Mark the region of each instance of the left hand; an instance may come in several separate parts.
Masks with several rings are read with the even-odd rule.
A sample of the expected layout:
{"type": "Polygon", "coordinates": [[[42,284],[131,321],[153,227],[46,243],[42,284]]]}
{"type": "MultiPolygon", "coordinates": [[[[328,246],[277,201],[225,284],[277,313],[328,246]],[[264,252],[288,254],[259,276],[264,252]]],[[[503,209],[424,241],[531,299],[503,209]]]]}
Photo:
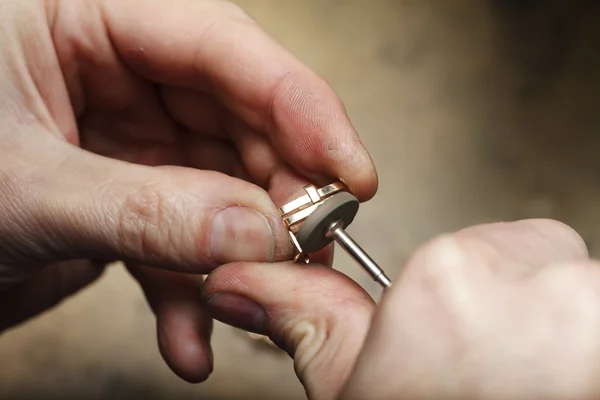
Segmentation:
{"type": "Polygon", "coordinates": [[[277,44],[237,6],[222,0],[151,0],[39,1],[3,0],[0,5],[0,282],[21,282],[0,294],[0,331],[34,316],[98,278],[105,261],[126,260],[157,316],[160,348],[167,362],[184,380],[203,381],[212,369],[209,340],[211,325],[200,304],[200,276],[223,263],[235,261],[275,261],[290,257],[289,239],[275,207],[297,195],[306,182],[321,183],[340,178],[361,201],[373,197],[377,186],[376,172],[335,93],[325,82],[277,44]],[[242,207],[255,211],[265,218],[238,235],[239,223],[215,223],[217,212],[232,207],[235,218],[242,207]],[[219,231],[220,240],[213,242],[213,231],[219,231]]]}

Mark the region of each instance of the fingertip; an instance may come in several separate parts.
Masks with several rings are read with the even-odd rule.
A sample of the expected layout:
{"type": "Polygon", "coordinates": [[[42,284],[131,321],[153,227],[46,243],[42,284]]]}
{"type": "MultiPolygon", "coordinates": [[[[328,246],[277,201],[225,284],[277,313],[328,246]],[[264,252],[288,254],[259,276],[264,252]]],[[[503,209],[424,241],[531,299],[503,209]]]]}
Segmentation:
{"type": "Polygon", "coordinates": [[[565,248],[565,252],[572,258],[589,258],[589,251],[586,243],[582,236],[572,227],[561,221],[545,218],[539,218],[537,219],[533,219],[517,221],[517,223],[536,228],[538,232],[543,233],[548,237],[548,240],[554,243],[562,243],[565,248]]]}
{"type": "Polygon", "coordinates": [[[293,357],[295,370],[306,389],[309,398],[333,398],[349,374],[366,335],[375,306],[373,299],[355,282],[346,276],[325,266],[306,266],[290,263],[282,263],[275,265],[238,263],[223,266],[211,273],[205,282],[204,295],[210,308],[212,298],[226,293],[231,303],[218,306],[212,315],[219,321],[248,330],[257,331],[268,334],[269,338],[293,357]]]}
{"type": "Polygon", "coordinates": [[[306,68],[299,68],[293,73],[288,73],[274,91],[270,112],[271,120],[267,130],[276,148],[288,156],[287,162],[315,182],[321,178],[338,179],[345,183],[360,200],[365,201],[374,196],[378,185],[377,173],[372,159],[350,120],[342,101],[332,87],[322,78],[306,68]]]}
{"type": "Polygon", "coordinates": [[[175,306],[160,310],[157,317],[159,349],[166,363],[177,376],[189,383],[199,383],[207,380],[213,370],[213,355],[210,343],[210,337],[212,329],[212,320],[204,314],[199,301],[193,306],[189,307],[175,306]]]}
{"type": "Polygon", "coordinates": [[[159,350],[165,362],[174,373],[187,382],[196,383],[206,380],[212,372],[213,366],[213,356],[210,341],[212,330],[212,320],[205,312],[201,297],[202,277],[195,275],[189,275],[137,265],[131,263],[126,266],[134,278],[138,281],[150,306],[157,318],[157,338],[159,350]]]}
{"type": "Polygon", "coordinates": [[[340,181],[346,185],[348,189],[359,201],[364,202],[371,200],[377,193],[379,186],[379,177],[374,165],[368,156],[369,161],[361,162],[359,166],[353,166],[340,177],[340,181]]]}
{"type": "MultiPolygon", "coordinates": [[[[252,286],[254,281],[253,276],[254,275],[253,270],[257,266],[253,263],[240,263],[236,262],[223,265],[209,273],[206,277],[202,286],[202,291],[201,295],[204,302],[214,294],[221,292],[227,292],[231,288],[235,288],[242,282],[247,282],[247,286],[252,286]]],[[[277,268],[281,264],[287,264],[289,262],[283,262],[279,264],[272,264],[273,268],[277,268]]]]}
{"type": "Polygon", "coordinates": [[[202,297],[205,299],[216,293],[227,292],[243,295],[267,308],[298,307],[295,303],[300,298],[313,299],[326,298],[335,303],[348,300],[371,303],[373,300],[363,288],[348,276],[325,265],[312,263],[308,266],[291,262],[283,262],[274,264],[256,263],[233,263],[222,266],[210,273],[204,281],[202,297]]]}
{"type": "Polygon", "coordinates": [[[463,238],[479,239],[488,243],[504,256],[534,265],[541,265],[551,262],[585,259],[589,257],[587,246],[583,238],[571,227],[562,222],[553,219],[537,218],[477,225],[457,231],[456,236],[463,238]]]}

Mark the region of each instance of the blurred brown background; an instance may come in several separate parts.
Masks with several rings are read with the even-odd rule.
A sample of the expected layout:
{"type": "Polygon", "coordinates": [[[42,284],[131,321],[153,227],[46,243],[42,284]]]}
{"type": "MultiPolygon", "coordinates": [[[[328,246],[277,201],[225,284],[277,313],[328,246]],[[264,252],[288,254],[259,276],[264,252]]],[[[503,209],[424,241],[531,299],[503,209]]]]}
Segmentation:
{"type": "MultiPolygon", "coordinates": [[[[600,116],[599,109],[600,69],[600,31],[597,1],[460,0],[238,0],[280,42],[327,79],[343,99],[380,172],[381,190],[374,200],[364,205],[350,232],[393,275],[413,249],[436,234],[477,223],[533,217],[552,217],[569,223],[583,235],[594,255],[600,255],[600,156],[600,116]]],[[[81,399],[297,399],[305,398],[287,355],[265,347],[230,328],[217,324],[214,334],[215,371],[207,383],[193,386],[179,381],[162,362],[156,346],[154,321],[138,287],[119,268],[111,270],[99,283],[35,321],[3,335],[0,344],[0,398],[81,399]]],[[[376,297],[380,291],[339,251],[335,266],[359,280],[376,297]]]]}

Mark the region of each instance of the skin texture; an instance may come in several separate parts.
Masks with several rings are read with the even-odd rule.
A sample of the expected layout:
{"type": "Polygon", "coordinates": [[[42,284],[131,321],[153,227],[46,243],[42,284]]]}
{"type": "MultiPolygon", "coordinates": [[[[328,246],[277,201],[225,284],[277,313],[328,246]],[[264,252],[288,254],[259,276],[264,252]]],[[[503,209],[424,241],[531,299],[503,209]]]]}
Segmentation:
{"type": "MultiPolygon", "coordinates": [[[[214,0],[0,1],[0,231],[0,331],[20,323],[54,305],[96,279],[109,261],[124,260],[133,277],[139,282],[156,316],[159,347],[167,362],[178,375],[191,382],[204,381],[213,368],[210,347],[211,320],[201,306],[201,277],[220,265],[238,261],[271,262],[289,259],[292,249],[276,208],[300,194],[305,183],[327,183],[340,178],[362,202],[371,198],[377,190],[377,175],[369,156],[349,120],[340,99],[326,83],[278,45],[235,4],[214,0]]],[[[330,248],[320,253],[321,263],[331,263],[330,248]]]]}
{"type": "Polygon", "coordinates": [[[323,266],[300,266],[284,262],[292,250],[275,208],[299,194],[305,182],[323,183],[340,178],[361,201],[369,200],[377,190],[376,171],[333,90],[272,40],[237,6],[214,0],[0,1],[0,287],[0,330],[7,329],[53,306],[96,279],[110,261],[123,260],[143,290],[157,318],[158,345],[166,361],[179,376],[193,383],[205,380],[213,368],[210,347],[211,317],[254,332],[267,334],[294,358],[296,371],[310,399],[590,399],[600,397],[600,274],[597,261],[589,259],[583,240],[571,229],[556,221],[538,220],[477,226],[435,238],[414,253],[378,306],[355,282],[328,267],[332,254],[330,248],[319,255],[323,266]],[[200,275],[210,273],[204,284],[200,275]]]}
{"type": "Polygon", "coordinates": [[[204,283],[204,298],[211,316],[242,329],[252,320],[261,333],[266,334],[294,358],[296,371],[310,399],[597,399],[600,394],[600,263],[589,258],[584,242],[571,228],[553,220],[526,220],[477,226],[434,238],[413,253],[378,305],[355,283],[336,271],[325,267],[304,268],[292,265],[269,266],[257,263],[233,263],[213,271],[204,283]],[[226,307],[232,296],[244,315],[226,307]]]}

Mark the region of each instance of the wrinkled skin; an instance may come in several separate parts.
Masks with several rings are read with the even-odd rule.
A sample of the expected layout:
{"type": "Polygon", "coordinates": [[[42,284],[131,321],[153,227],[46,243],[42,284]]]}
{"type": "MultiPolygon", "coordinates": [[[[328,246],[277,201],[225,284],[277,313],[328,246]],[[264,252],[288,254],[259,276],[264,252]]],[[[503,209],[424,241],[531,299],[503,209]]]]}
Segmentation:
{"type": "Polygon", "coordinates": [[[327,267],[333,257],[330,248],[317,256],[322,266],[307,267],[285,263],[292,251],[276,207],[298,195],[306,182],[323,183],[339,178],[363,201],[370,199],[378,188],[375,170],[335,93],[318,77],[272,41],[246,14],[233,4],[212,0],[0,1],[0,331],[12,327],[45,310],[98,278],[108,262],[122,259],[143,290],[157,317],[158,342],[165,360],[178,375],[191,382],[204,381],[213,368],[210,346],[211,318],[269,336],[294,358],[297,373],[311,399],[533,399],[590,399],[600,397],[600,276],[597,262],[589,258],[583,240],[571,229],[555,221],[537,220],[477,226],[431,240],[412,255],[378,306],[354,281],[327,267]],[[210,273],[204,285],[200,275],[210,273]]]}
{"type": "MultiPolygon", "coordinates": [[[[363,201],[375,195],[378,177],[369,156],[355,132],[337,95],[325,82],[277,44],[235,4],[215,0],[166,0],[42,1],[0,0],[0,231],[0,331],[20,323],[54,305],[99,277],[106,263],[122,259],[140,284],[157,318],[159,346],[168,364],[181,377],[194,383],[205,379],[213,368],[210,347],[211,320],[201,306],[201,277],[220,265],[238,261],[271,262],[289,259],[292,249],[276,208],[299,194],[306,182],[326,183],[339,178],[363,201]]],[[[321,263],[331,263],[331,250],[319,254],[321,263]]]]}

